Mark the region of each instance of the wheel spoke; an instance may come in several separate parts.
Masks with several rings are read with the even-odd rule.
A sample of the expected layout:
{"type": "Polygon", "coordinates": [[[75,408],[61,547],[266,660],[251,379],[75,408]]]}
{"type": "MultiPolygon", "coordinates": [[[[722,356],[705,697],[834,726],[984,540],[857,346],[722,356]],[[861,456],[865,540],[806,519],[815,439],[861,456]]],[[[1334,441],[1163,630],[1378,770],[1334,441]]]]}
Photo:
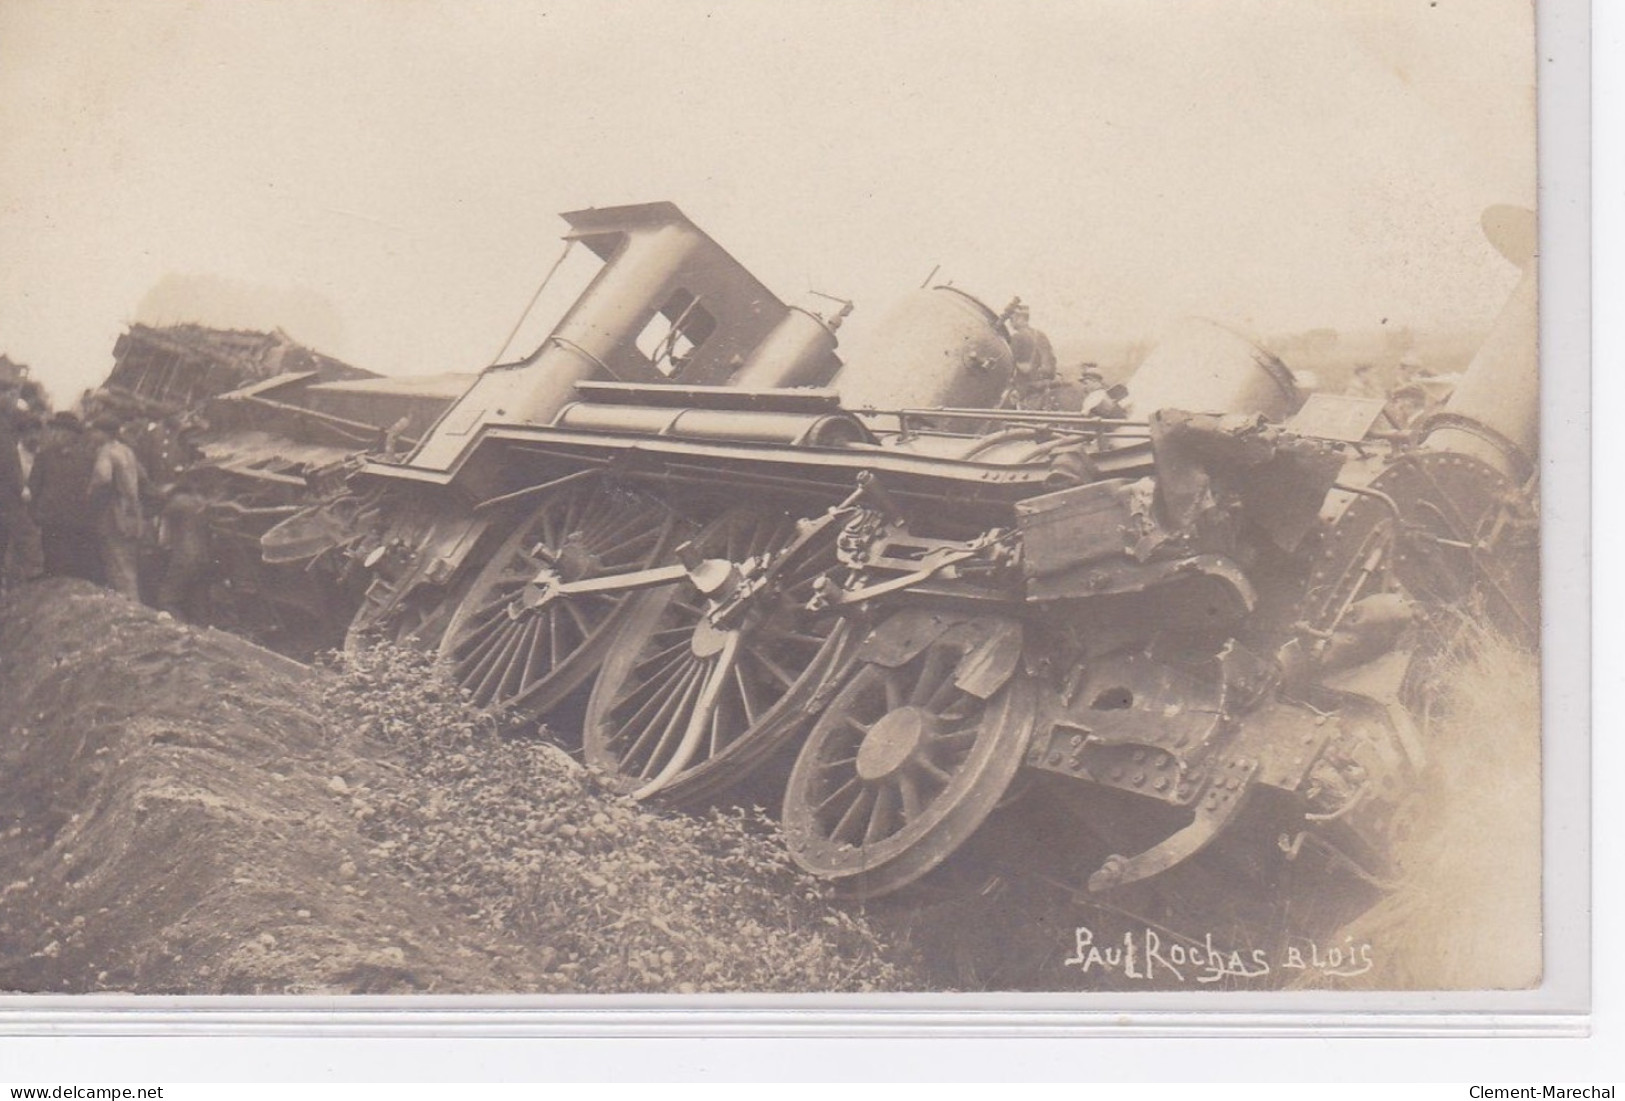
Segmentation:
{"type": "Polygon", "coordinates": [[[918,678],[909,694],[908,703],[917,706],[924,705],[936,690],[941,678],[947,675],[947,666],[953,655],[945,646],[933,646],[927,650],[924,663],[918,678]]]}
{"type": "Polygon", "coordinates": [[[488,593],[472,602],[470,606],[475,616],[483,617],[494,610],[502,608],[509,603],[523,586],[517,583],[497,586],[488,593]]]}
{"type": "Polygon", "coordinates": [[[941,682],[931,693],[924,705],[927,710],[940,714],[953,699],[956,692],[960,691],[951,675],[944,678],[941,682]]]}
{"type": "Polygon", "coordinates": [[[623,763],[631,763],[636,749],[649,732],[664,722],[670,708],[674,707],[687,683],[689,670],[685,668],[657,685],[648,696],[619,726],[613,743],[628,744],[624,752],[618,753],[617,760],[623,763]]]}
{"type": "Polygon", "coordinates": [[[694,662],[692,655],[682,654],[631,687],[613,703],[611,714],[617,716],[626,714],[630,707],[640,711],[647,702],[684,673],[694,662]]]}
{"type": "Polygon", "coordinates": [[[571,494],[566,497],[566,502],[560,521],[560,538],[551,544],[558,547],[568,540],[570,534],[579,531],[582,527],[582,515],[589,502],[581,494],[571,494]]]}
{"type": "Polygon", "coordinates": [[[861,781],[856,775],[852,775],[815,805],[815,811],[820,813],[861,785],[861,781]]]}
{"type": "Polygon", "coordinates": [[[582,625],[582,615],[579,602],[574,600],[564,600],[549,605],[545,613],[559,623],[562,635],[565,640],[565,651],[570,652],[584,645],[593,635],[590,618],[586,627],[582,625]]]}
{"type": "Polygon", "coordinates": [[[494,617],[478,625],[476,629],[467,633],[454,652],[454,656],[458,665],[465,668],[477,660],[492,646],[499,644],[503,635],[502,628],[512,624],[504,616],[499,618],[494,617]]]}
{"type": "Polygon", "coordinates": [[[814,647],[822,646],[828,637],[803,632],[785,629],[773,631],[774,640],[782,640],[814,647]]]}
{"type": "Polygon", "coordinates": [[[830,832],[831,839],[839,843],[853,844],[858,827],[866,821],[866,813],[874,798],[873,790],[864,786],[852,801],[830,832]]]}
{"type": "Polygon", "coordinates": [[[953,775],[942,769],[928,759],[923,758],[915,758],[922,771],[945,787],[952,783],[953,775]]]}
{"type": "Polygon", "coordinates": [[[898,776],[898,787],[901,798],[903,818],[905,823],[911,822],[919,818],[923,807],[921,795],[918,784],[914,777],[905,771],[898,776]]]}
{"type": "Polygon", "coordinates": [[[549,642],[549,662],[556,665],[560,661],[563,651],[560,641],[560,620],[557,614],[551,612],[547,615],[549,642]]]}
{"type": "Polygon", "coordinates": [[[692,629],[692,621],[704,616],[706,611],[705,605],[686,595],[679,595],[673,602],[673,607],[683,621],[687,623],[687,629],[692,629]]]}
{"type": "MultiPolygon", "coordinates": [[[[648,784],[633,793],[641,799],[660,791],[683,773],[694,761],[709,733],[714,744],[716,740],[715,727],[732,670],[737,660],[742,636],[738,631],[727,632],[719,650],[704,661],[705,671],[693,699],[685,701],[684,714],[686,718],[679,741],[670,753],[661,753],[656,763],[660,765],[648,784]]],[[[661,750],[666,745],[663,736],[661,750]]]]}
{"type": "Polygon", "coordinates": [[[860,721],[872,726],[892,709],[886,702],[886,693],[877,685],[871,685],[869,690],[862,693],[854,699],[846,711],[860,721]]]}
{"type": "Polygon", "coordinates": [[[486,660],[473,672],[473,678],[477,678],[473,693],[475,698],[482,706],[495,701],[496,697],[491,689],[500,682],[519,645],[524,632],[522,628],[517,628],[506,633],[504,643],[491,651],[486,660]]]}
{"type": "Polygon", "coordinates": [[[950,752],[959,752],[974,744],[978,732],[973,726],[961,729],[945,731],[932,735],[930,740],[933,747],[941,747],[950,752]]]}
{"type": "Polygon", "coordinates": [[[513,598],[513,593],[498,593],[473,605],[468,616],[470,623],[463,631],[463,635],[473,635],[503,622],[509,622],[507,607],[513,598]]]}
{"type": "Polygon", "coordinates": [[[693,624],[679,623],[678,624],[655,631],[650,635],[647,643],[639,653],[647,651],[652,647],[658,647],[663,650],[672,646],[690,646],[693,634],[693,624]]]}
{"type": "MultiPolygon", "coordinates": [[[[623,762],[634,763],[639,752],[653,732],[669,727],[680,707],[681,701],[698,677],[699,668],[698,664],[691,664],[672,680],[669,691],[662,694],[660,705],[652,714],[637,737],[631,741],[622,757],[623,762]]],[[[638,728],[630,723],[623,730],[622,741],[638,728]]]]}
{"type": "Polygon", "coordinates": [[[593,628],[583,609],[579,606],[581,602],[567,598],[558,603],[574,622],[581,634],[585,637],[592,635],[593,628]]]}
{"type": "Polygon", "coordinates": [[[894,831],[890,826],[894,815],[898,796],[896,791],[890,784],[878,787],[864,835],[864,845],[872,845],[894,831]]]}
{"type": "Polygon", "coordinates": [[[529,648],[521,691],[533,683],[540,677],[544,677],[554,663],[557,650],[555,619],[551,615],[535,618],[534,638],[529,648]]]}
{"type": "Polygon", "coordinates": [[[485,631],[482,639],[458,660],[459,678],[465,687],[474,688],[473,683],[483,676],[489,667],[489,663],[496,658],[511,639],[514,628],[513,622],[497,620],[491,623],[485,631]]]}
{"type": "Polygon", "coordinates": [[[683,690],[680,704],[674,709],[655,746],[646,759],[646,763],[638,772],[639,779],[648,779],[659,771],[659,766],[666,758],[667,746],[675,739],[680,740],[692,716],[692,707],[703,690],[708,672],[702,664],[696,663],[694,676],[690,677],[683,690]]]}
{"type": "Polygon", "coordinates": [[[757,554],[767,554],[779,547],[789,545],[797,536],[797,524],[792,518],[781,517],[766,531],[756,551],[757,554]]]}
{"type": "Polygon", "coordinates": [[[535,537],[537,527],[540,526],[540,542],[550,549],[561,545],[562,539],[555,505],[551,503],[544,507],[538,518],[527,531],[532,543],[538,542],[535,537]]]}
{"type": "Polygon", "coordinates": [[[721,748],[721,726],[729,700],[726,695],[720,695],[713,703],[707,723],[707,757],[715,757],[721,748]]]}
{"type": "Polygon", "coordinates": [[[796,677],[781,667],[759,651],[753,651],[750,655],[755,662],[764,668],[786,689],[794,683],[796,677]]]}
{"type": "Polygon", "coordinates": [[[612,561],[620,562],[629,559],[635,559],[642,556],[631,552],[646,544],[659,533],[659,527],[649,527],[649,517],[637,516],[610,531],[603,532],[590,539],[583,538],[583,543],[590,552],[594,553],[607,564],[612,561]]]}
{"type": "Polygon", "coordinates": [[[676,655],[664,665],[644,673],[641,679],[632,683],[623,695],[617,698],[611,706],[612,713],[621,713],[625,706],[668,683],[693,662],[692,655],[685,651],[676,655]]]}
{"type": "Polygon", "coordinates": [[[906,694],[899,675],[895,670],[887,670],[884,675],[885,711],[895,710],[903,706],[906,698],[906,694]]]}
{"type": "Polygon", "coordinates": [[[596,547],[612,543],[647,520],[646,515],[634,509],[626,509],[618,505],[598,508],[584,516],[573,526],[572,531],[583,544],[596,547]]]}
{"type": "Polygon", "coordinates": [[[758,712],[744,669],[744,662],[736,662],[732,670],[732,676],[736,683],[738,690],[737,698],[742,708],[747,728],[756,726],[758,712]]]}
{"type": "Polygon", "coordinates": [[[659,648],[645,647],[639,656],[635,670],[639,675],[644,675],[647,669],[660,663],[673,655],[681,653],[690,649],[689,639],[685,638],[659,648]]]}
{"type": "Polygon", "coordinates": [[[661,533],[659,528],[646,528],[641,533],[631,536],[612,545],[613,556],[607,551],[602,557],[606,564],[613,560],[618,565],[624,562],[635,564],[642,556],[643,549],[656,541],[661,533]]]}
{"type": "Polygon", "coordinates": [[[526,622],[522,631],[518,632],[519,640],[514,659],[507,663],[507,671],[498,685],[499,698],[510,699],[521,694],[527,681],[527,671],[536,656],[537,642],[541,632],[541,621],[533,618],[526,622]]]}

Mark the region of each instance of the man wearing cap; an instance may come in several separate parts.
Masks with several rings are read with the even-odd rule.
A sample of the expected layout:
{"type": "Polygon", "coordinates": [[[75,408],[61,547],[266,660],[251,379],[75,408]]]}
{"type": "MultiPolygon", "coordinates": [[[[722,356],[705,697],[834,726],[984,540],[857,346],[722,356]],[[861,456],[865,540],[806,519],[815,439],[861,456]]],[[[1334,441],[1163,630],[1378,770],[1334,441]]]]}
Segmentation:
{"type": "Polygon", "coordinates": [[[1400,386],[1393,392],[1383,410],[1384,415],[1395,428],[1402,432],[1409,432],[1417,425],[1429,410],[1428,396],[1424,388],[1418,383],[1409,383],[1400,386]]]}
{"type": "Polygon", "coordinates": [[[1094,363],[1085,363],[1081,372],[1080,380],[1084,395],[1079,408],[1085,415],[1107,419],[1120,419],[1126,415],[1122,401],[1128,391],[1121,385],[1108,387],[1103,374],[1094,363]]]}
{"type": "Polygon", "coordinates": [[[145,475],[135,453],[119,436],[121,424],[116,416],[101,414],[94,423],[94,431],[100,442],[90,480],[90,502],[107,586],[133,600],[140,601],[138,562],[143,524],[141,500],[145,475]]]}
{"type": "Polygon", "coordinates": [[[1015,372],[1012,382],[1024,407],[1033,408],[1055,382],[1057,362],[1051,342],[1044,332],[1030,326],[1030,308],[1017,298],[1007,310],[1008,326],[1008,342],[1013,355],[1015,372]]]}

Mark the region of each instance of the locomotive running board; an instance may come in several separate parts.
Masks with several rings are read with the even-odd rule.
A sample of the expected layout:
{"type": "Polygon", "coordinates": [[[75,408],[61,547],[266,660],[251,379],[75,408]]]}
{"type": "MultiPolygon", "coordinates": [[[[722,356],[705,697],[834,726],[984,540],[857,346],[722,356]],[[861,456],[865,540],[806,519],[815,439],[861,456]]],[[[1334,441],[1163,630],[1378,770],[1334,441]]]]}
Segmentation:
{"type": "Polygon", "coordinates": [[[658,385],[602,381],[581,381],[574,386],[581,399],[598,404],[653,406],[663,408],[699,408],[715,410],[793,412],[809,413],[842,411],[838,392],[827,388],[786,388],[774,389],[704,386],[658,385]]]}

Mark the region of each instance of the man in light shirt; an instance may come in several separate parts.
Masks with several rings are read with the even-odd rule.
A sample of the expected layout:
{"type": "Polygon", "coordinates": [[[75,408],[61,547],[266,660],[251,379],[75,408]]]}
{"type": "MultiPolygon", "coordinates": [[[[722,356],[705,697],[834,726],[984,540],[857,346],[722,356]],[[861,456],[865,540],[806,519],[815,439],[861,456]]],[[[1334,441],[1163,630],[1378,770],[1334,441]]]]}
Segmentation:
{"type": "Polygon", "coordinates": [[[133,450],[119,437],[120,423],[116,417],[104,415],[95,420],[94,429],[101,439],[90,481],[90,500],[107,586],[134,600],[140,601],[138,562],[144,521],[141,502],[145,474],[133,450]]]}

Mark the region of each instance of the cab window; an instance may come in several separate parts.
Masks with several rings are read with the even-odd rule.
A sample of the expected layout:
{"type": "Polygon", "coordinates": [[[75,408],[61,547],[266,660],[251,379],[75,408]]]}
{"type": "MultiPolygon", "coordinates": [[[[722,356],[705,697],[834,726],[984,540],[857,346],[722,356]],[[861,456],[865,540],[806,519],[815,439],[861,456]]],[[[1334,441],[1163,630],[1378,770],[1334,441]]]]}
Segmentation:
{"type": "Polygon", "coordinates": [[[675,290],[663,306],[655,312],[636,340],[638,349],[660,373],[667,377],[678,375],[688,363],[692,355],[712,334],[717,326],[714,316],[701,305],[697,297],[687,290],[675,290]]]}

